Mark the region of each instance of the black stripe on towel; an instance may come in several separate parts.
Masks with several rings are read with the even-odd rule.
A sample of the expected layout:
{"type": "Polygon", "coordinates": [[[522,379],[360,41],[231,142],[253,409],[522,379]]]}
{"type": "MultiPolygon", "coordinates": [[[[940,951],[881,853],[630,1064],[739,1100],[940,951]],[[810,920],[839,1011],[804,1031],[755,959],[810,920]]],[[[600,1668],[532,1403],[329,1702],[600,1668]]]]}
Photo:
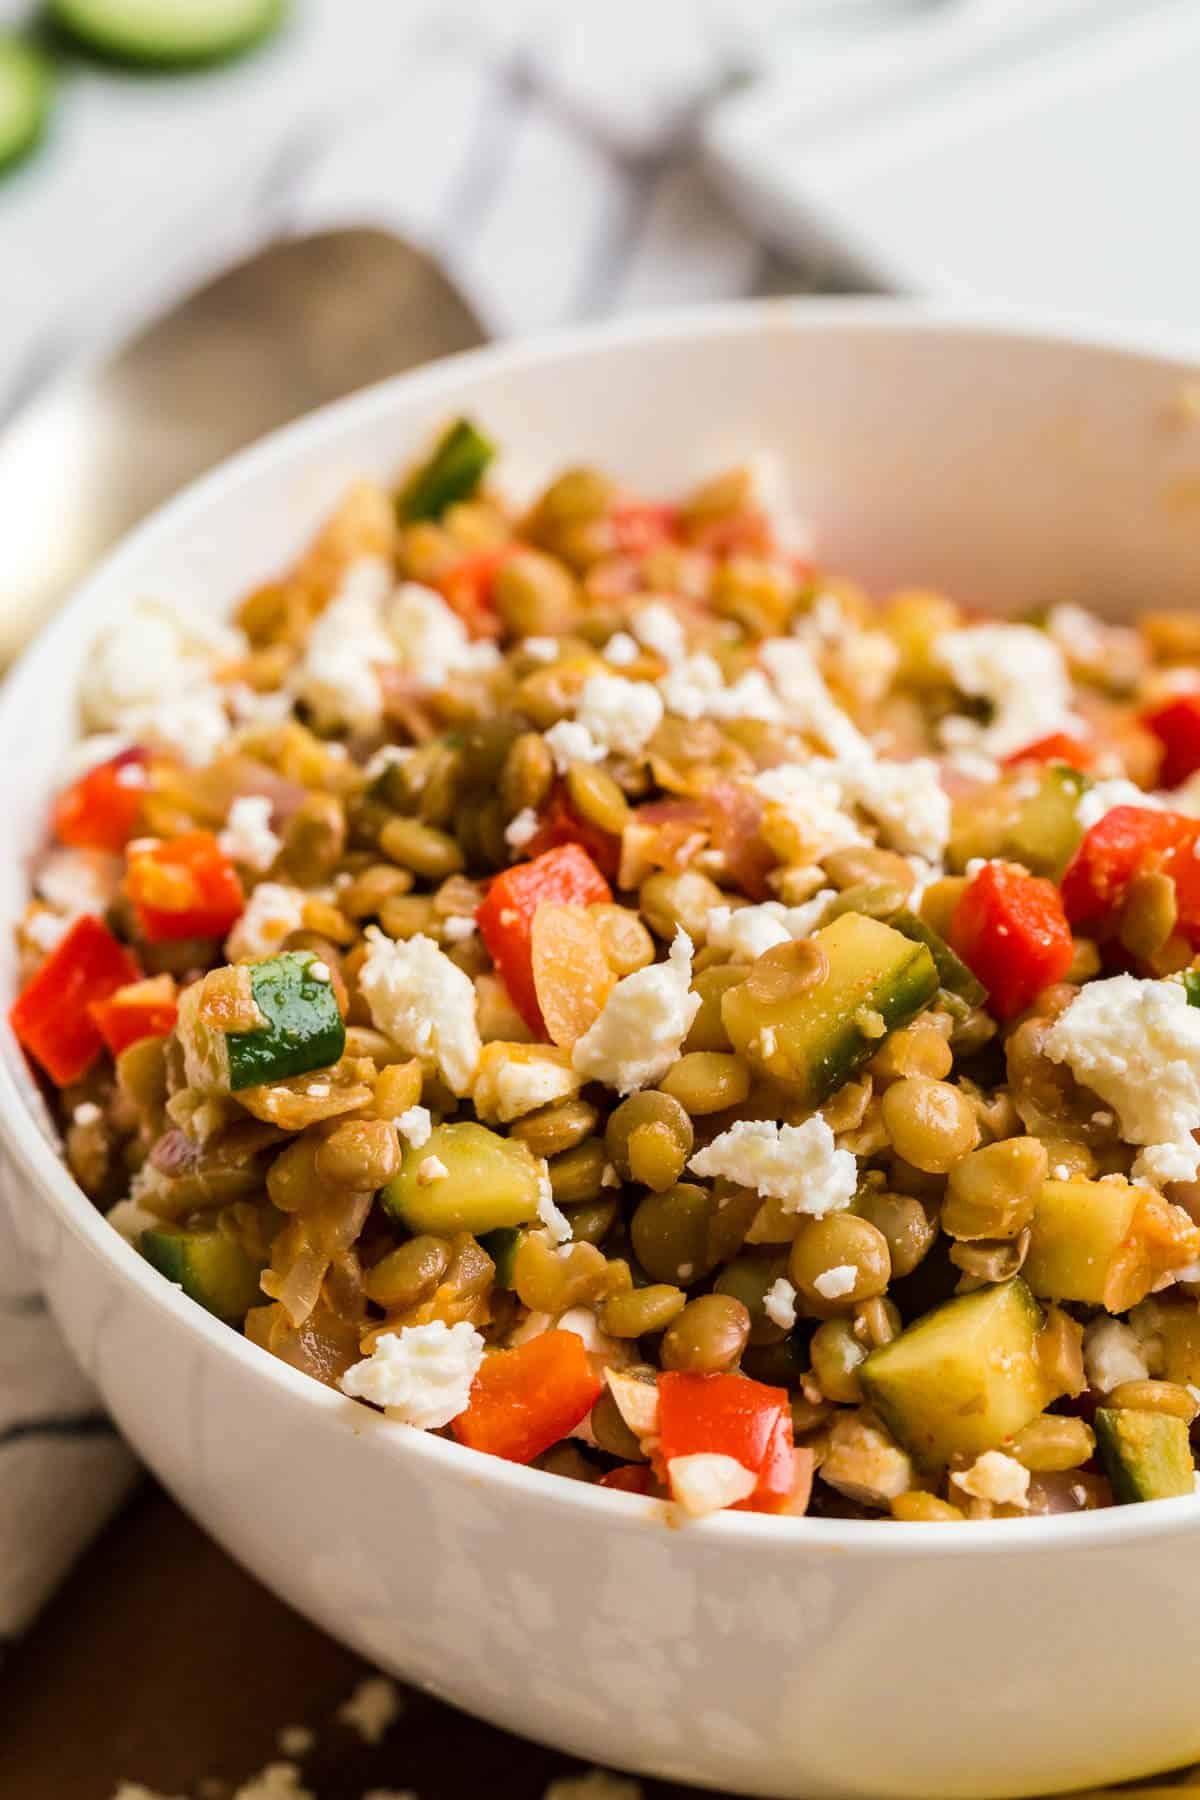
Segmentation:
{"type": "Polygon", "coordinates": [[[83,1414],[50,1416],[17,1422],[0,1432],[0,1451],[19,1442],[41,1438],[47,1441],[68,1439],[75,1440],[117,1436],[115,1428],[108,1416],[98,1411],[83,1414]]]}

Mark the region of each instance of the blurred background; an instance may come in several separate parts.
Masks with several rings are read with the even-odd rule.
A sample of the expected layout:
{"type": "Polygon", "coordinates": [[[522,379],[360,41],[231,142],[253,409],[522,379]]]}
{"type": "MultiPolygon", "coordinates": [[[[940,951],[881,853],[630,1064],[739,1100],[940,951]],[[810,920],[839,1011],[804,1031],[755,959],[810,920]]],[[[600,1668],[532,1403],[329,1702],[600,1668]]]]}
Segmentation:
{"type": "MultiPolygon", "coordinates": [[[[0,0],[0,663],[96,553],[149,506],[231,449],[324,400],[445,351],[565,324],[756,293],[900,292],[1062,312],[1185,335],[1200,327],[1200,246],[1193,226],[1200,131],[1200,8],[1191,0],[290,0],[0,0]]],[[[304,1779],[325,1800],[466,1794],[484,1775],[501,1800],[536,1800],[570,1765],[411,1694],[395,1730],[368,1704],[338,1712],[367,1670],[260,1592],[153,1490],[144,1488],[55,1595],[60,1576],[129,1490],[133,1465],[62,1369],[47,1324],[0,1249],[0,1296],[26,1323],[0,1341],[0,1379],[30,1408],[31,1369],[74,1425],[0,1493],[0,1637],[21,1635],[0,1682],[0,1755],[19,1800],[112,1800],[122,1776],[219,1800],[305,1730],[304,1779]]]]}

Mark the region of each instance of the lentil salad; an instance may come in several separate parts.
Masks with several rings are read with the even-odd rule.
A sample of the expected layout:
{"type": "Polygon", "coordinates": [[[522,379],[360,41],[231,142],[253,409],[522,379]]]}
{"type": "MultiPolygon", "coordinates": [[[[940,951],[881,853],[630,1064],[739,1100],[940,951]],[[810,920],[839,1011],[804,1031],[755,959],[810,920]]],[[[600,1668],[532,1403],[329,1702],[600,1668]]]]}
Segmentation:
{"type": "Polygon", "coordinates": [[[1188,616],[1151,613],[1127,629],[1061,604],[1019,623],[979,619],[942,594],[906,590],[877,602],[816,566],[755,466],[729,471],[672,506],[644,500],[595,470],[569,469],[523,510],[490,487],[488,440],[460,420],[394,491],[359,483],[290,570],[244,596],[232,627],[212,629],[148,605],[99,642],[83,682],[81,759],[64,784],[20,935],[24,982],[11,1021],[55,1095],[70,1168],[92,1198],[167,1278],[257,1344],[402,1423],[573,1478],[670,1498],[694,1516],[726,1508],[935,1521],[1066,1512],[1192,1492],[1200,1331],[1200,631],[1188,616]]]}

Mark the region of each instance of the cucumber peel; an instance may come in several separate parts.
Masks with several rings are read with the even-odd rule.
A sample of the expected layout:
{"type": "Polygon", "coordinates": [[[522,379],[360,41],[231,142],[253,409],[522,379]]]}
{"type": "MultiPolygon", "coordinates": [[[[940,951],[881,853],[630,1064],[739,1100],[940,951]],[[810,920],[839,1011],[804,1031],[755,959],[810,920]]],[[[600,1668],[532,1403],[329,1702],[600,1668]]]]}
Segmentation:
{"type": "Polygon", "coordinates": [[[73,41],[106,58],[148,67],[187,67],[220,61],[250,49],[271,34],[282,21],[288,9],[288,0],[48,0],[46,15],[50,22],[73,41]]]}
{"type": "Polygon", "coordinates": [[[415,469],[401,489],[396,501],[399,517],[405,522],[440,518],[449,507],[470,497],[476,490],[495,454],[495,447],[469,420],[460,418],[452,424],[439,441],[429,458],[415,469]]]}
{"type": "Polygon", "coordinates": [[[0,170],[7,168],[32,150],[43,134],[50,113],[54,89],[54,81],[49,63],[35,47],[13,34],[0,33],[0,170]]]}

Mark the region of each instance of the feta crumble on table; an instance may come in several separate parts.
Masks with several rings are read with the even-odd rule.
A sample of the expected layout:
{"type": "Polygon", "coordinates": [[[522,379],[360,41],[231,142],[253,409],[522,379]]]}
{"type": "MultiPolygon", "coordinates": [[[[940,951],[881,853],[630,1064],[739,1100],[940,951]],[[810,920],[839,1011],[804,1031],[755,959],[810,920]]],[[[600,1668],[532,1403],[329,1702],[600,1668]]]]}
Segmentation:
{"type": "Polygon", "coordinates": [[[698,1518],[710,1515],[750,1497],[757,1485],[757,1476],[734,1457],[718,1453],[700,1452],[671,1458],[666,1466],[672,1497],[689,1516],[698,1518]]]}
{"type": "Polygon", "coordinates": [[[244,795],[235,798],[231,804],[225,826],[219,837],[220,848],[231,860],[259,872],[268,871],[278,856],[283,842],[271,827],[272,804],[268,796],[244,795]]]}
{"type": "Polygon", "coordinates": [[[1133,1175],[1154,1181],[1156,1172],[1170,1170],[1169,1179],[1193,1179],[1200,1168],[1200,1150],[1191,1135],[1200,1125],[1200,1010],[1190,1006],[1184,986],[1171,980],[1139,980],[1128,973],[1086,984],[1047,1032],[1042,1049],[1050,1060],[1067,1065],[1074,1077],[1113,1108],[1126,1142],[1145,1147],[1133,1166],[1133,1175]]]}
{"type": "Polygon", "coordinates": [[[751,962],[770,949],[786,942],[806,938],[820,925],[831,901],[836,898],[836,889],[820,889],[812,899],[792,908],[774,900],[741,907],[722,906],[711,908],[707,916],[706,942],[712,948],[728,952],[735,962],[751,962]]]}
{"type": "Polygon", "coordinates": [[[600,1080],[623,1095],[656,1082],[679,1056],[683,1042],[701,1004],[701,996],[691,992],[692,943],[685,931],[678,929],[666,961],[654,963],[620,979],[611,990],[599,1015],[575,1044],[572,1053],[573,1068],[586,1080],[600,1080]]]}
{"type": "Polygon", "coordinates": [[[1077,730],[1079,722],[1070,711],[1071,681],[1060,648],[1047,633],[1027,624],[991,623],[964,627],[938,636],[932,651],[962,695],[987,703],[992,717],[983,723],[956,713],[943,723],[944,741],[949,745],[982,748],[986,753],[1002,758],[1051,733],[1077,730]]]}
{"type": "Polygon", "coordinates": [[[663,700],[653,684],[633,681],[618,675],[595,674],[585,681],[580,692],[575,719],[606,752],[635,758],[642,752],[662,720],[664,712],[663,700]]]}
{"type": "Polygon", "coordinates": [[[543,741],[553,757],[557,773],[565,776],[573,762],[596,763],[603,761],[606,754],[605,746],[594,739],[584,724],[576,720],[563,720],[559,721],[543,734],[543,741]]]}
{"type": "Polygon", "coordinates": [[[857,1278],[857,1271],[853,1265],[838,1265],[821,1273],[814,1278],[813,1285],[824,1299],[831,1301],[843,1298],[853,1291],[857,1278]]]}
{"type": "Polygon", "coordinates": [[[989,1450],[980,1455],[968,1470],[952,1472],[951,1481],[968,1495],[997,1504],[1004,1504],[1023,1508],[1027,1505],[1030,1472],[1014,1458],[998,1450],[989,1450]]]}
{"type": "Polygon", "coordinates": [[[424,933],[403,941],[389,940],[377,926],[367,927],[367,956],[359,975],[359,985],[375,1026],[401,1049],[438,1069],[456,1096],[469,1093],[482,1049],[476,1014],[476,993],[471,979],[424,933]]]}
{"type": "Polygon", "coordinates": [[[765,1292],[763,1303],[767,1317],[782,1330],[790,1331],[796,1323],[796,1312],[797,1290],[786,1277],[778,1277],[765,1292]]]}
{"type": "Polygon", "coordinates": [[[399,1133],[415,1149],[420,1149],[428,1142],[432,1133],[432,1116],[429,1109],[421,1105],[412,1105],[398,1115],[395,1122],[399,1133]]]}
{"type": "Polygon", "coordinates": [[[286,936],[303,927],[305,896],[299,889],[277,882],[262,882],[256,886],[248,898],[245,910],[233,928],[226,942],[226,955],[233,961],[250,956],[267,956],[276,951],[286,936]]]}
{"type": "Polygon", "coordinates": [[[338,1709],[336,1717],[350,1727],[369,1745],[379,1745],[402,1711],[401,1695],[395,1683],[381,1674],[363,1678],[350,1696],[338,1709]]]}
{"type": "Polygon", "coordinates": [[[819,1216],[847,1208],[855,1193],[858,1179],[856,1156],[836,1146],[833,1132],[819,1112],[797,1126],[765,1120],[738,1120],[704,1149],[693,1155],[688,1166],[696,1174],[707,1177],[723,1176],[740,1185],[754,1188],[762,1197],[776,1199],[785,1212],[819,1216]]]}
{"type": "Polygon", "coordinates": [[[341,1389],[350,1397],[366,1400],[384,1409],[389,1419],[425,1430],[440,1429],[464,1411],[469,1403],[472,1384],[483,1359],[484,1339],[474,1326],[462,1320],[450,1327],[439,1319],[428,1324],[402,1327],[399,1332],[381,1332],[370,1355],[352,1366],[341,1379],[341,1389]]]}

